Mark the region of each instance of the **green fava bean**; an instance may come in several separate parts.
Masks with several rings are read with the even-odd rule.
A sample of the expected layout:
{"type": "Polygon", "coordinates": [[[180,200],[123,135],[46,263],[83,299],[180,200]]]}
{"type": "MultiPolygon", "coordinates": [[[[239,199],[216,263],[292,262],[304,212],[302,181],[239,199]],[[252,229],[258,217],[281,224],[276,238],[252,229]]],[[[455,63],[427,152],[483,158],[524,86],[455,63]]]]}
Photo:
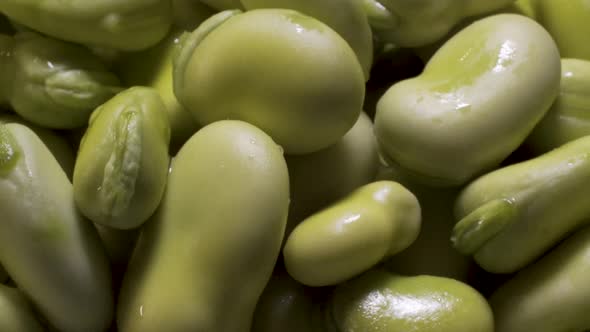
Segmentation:
{"type": "Polygon", "coordinates": [[[296,10],[303,14],[316,18],[329,26],[341,35],[348,43],[355,52],[362,67],[365,75],[365,79],[368,80],[373,58],[373,47],[371,30],[361,2],[357,0],[325,0],[321,1],[313,0],[241,0],[247,10],[263,8],[283,8],[296,10]]]}
{"type": "Polygon", "coordinates": [[[479,0],[427,0],[423,1],[393,0],[362,0],[370,22],[378,38],[402,47],[420,47],[437,41],[445,36],[458,23],[465,18],[492,12],[514,2],[514,0],[485,1],[479,0]]]}
{"type": "Polygon", "coordinates": [[[146,50],[137,52],[127,53],[120,58],[116,65],[117,71],[123,81],[130,86],[147,86],[156,89],[159,93],[165,105],[171,130],[171,136],[170,140],[171,150],[176,151],[198,130],[198,126],[192,116],[178,101],[173,91],[172,75],[173,65],[173,54],[178,47],[179,39],[184,30],[174,29],[165,39],[155,46],[146,50]]]}
{"type": "Polygon", "coordinates": [[[357,278],[337,286],[330,302],[328,311],[335,326],[334,331],[347,332],[406,332],[410,331],[429,332],[494,332],[494,325],[492,312],[486,300],[475,290],[466,284],[453,279],[431,276],[416,276],[410,277],[391,274],[383,270],[378,269],[369,271],[357,278]]]}
{"type": "Polygon", "coordinates": [[[544,332],[564,331],[581,332],[590,330],[590,317],[588,316],[590,291],[588,284],[588,273],[590,269],[588,258],[590,254],[590,227],[581,230],[566,240],[541,259],[520,271],[515,277],[504,284],[491,296],[490,301],[497,324],[497,332],[523,332],[527,331],[544,332]]]}
{"type": "Polygon", "coordinates": [[[0,330],[4,332],[42,332],[44,329],[37,319],[31,305],[28,301],[23,293],[18,289],[3,285],[0,285],[0,330]]]}
{"type": "Polygon", "coordinates": [[[375,123],[375,132],[384,156],[427,185],[452,186],[465,183],[474,177],[495,167],[521,144],[550,107],[558,93],[560,78],[560,60],[557,48],[550,35],[532,19],[517,14],[498,14],[478,20],[455,35],[439,49],[427,64],[422,74],[417,77],[394,84],[378,102],[375,123]]]}
{"type": "Polygon", "coordinates": [[[289,155],[285,156],[289,170],[291,203],[289,209],[289,215],[286,233],[286,237],[291,233],[292,229],[304,219],[312,214],[344,197],[354,190],[373,181],[379,165],[379,159],[377,149],[377,143],[373,133],[373,125],[366,113],[362,112],[355,125],[335,144],[327,148],[313,153],[302,155],[289,155]]]}
{"type": "Polygon", "coordinates": [[[169,165],[168,149],[170,136],[170,129],[164,105],[156,90],[145,87],[133,87],[118,94],[93,112],[88,128],[80,144],[74,170],[73,185],[75,202],[82,213],[94,222],[120,229],[131,229],[139,226],[152,215],[160,203],[165,188],[169,165]]]}
{"type": "Polygon", "coordinates": [[[590,134],[590,61],[575,59],[562,59],[562,70],[559,94],[555,101],[548,112],[536,127],[528,138],[526,144],[534,151],[538,153],[543,153],[560,146],[568,142],[590,134]]]}
{"type": "Polygon", "coordinates": [[[590,60],[590,44],[587,37],[590,32],[590,5],[587,0],[531,0],[532,5],[536,20],[544,26],[554,38],[559,48],[562,58],[576,58],[590,60]]]}
{"type": "Polygon", "coordinates": [[[113,298],[108,260],[95,230],[90,222],[82,218],[74,204],[72,187],[65,173],[42,141],[28,128],[19,124],[0,124],[0,208],[2,215],[0,226],[0,260],[12,279],[30,298],[40,312],[56,330],[67,332],[78,332],[103,331],[109,326],[113,316],[113,298]]]}
{"type": "Polygon", "coordinates": [[[342,200],[302,221],[293,231],[287,239],[283,252],[286,269],[294,279],[308,286],[321,286],[334,285],[360,274],[385,259],[407,248],[417,237],[420,230],[421,215],[420,206],[415,196],[400,184],[390,181],[378,181],[359,188],[342,200]]]}
{"type": "Polygon", "coordinates": [[[354,52],[342,37],[326,25],[313,18],[289,9],[257,9],[242,13],[235,11],[226,11],[213,16],[184,38],[174,64],[174,91],[179,100],[192,114],[199,124],[205,125],[223,119],[233,119],[249,122],[265,131],[289,154],[302,154],[314,152],[335,144],[355,123],[361,111],[364,94],[364,75],[354,52]]]}
{"type": "Polygon", "coordinates": [[[103,64],[99,58],[83,47],[33,33],[19,33],[14,37],[0,36],[0,68],[3,74],[0,78],[0,100],[6,100],[18,114],[28,121],[44,127],[63,129],[85,126],[93,109],[100,105],[121,90],[118,78],[103,64]]]}
{"type": "Polygon", "coordinates": [[[263,131],[245,122],[233,120],[222,120],[204,127],[189,139],[173,160],[165,196],[157,213],[144,225],[124,279],[118,306],[117,322],[120,332],[181,331],[249,331],[256,303],[271,275],[279,254],[287,217],[289,198],[288,172],[281,148],[263,131]]]}
{"type": "Polygon", "coordinates": [[[17,116],[10,114],[0,114],[0,123],[17,123],[25,126],[32,130],[43,142],[51,152],[58,162],[70,180],[72,179],[75,160],[74,152],[68,141],[64,137],[49,129],[37,126],[17,116]]]}
{"type": "Polygon", "coordinates": [[[516,14],[526,16],[534,20],[534,14],[529,0],[518,0],[506,6],[504,6],[492,12],[482,14],[474,16],[470,16],[462,20],[453,26],[453,27],[444,37],[439,39],[435,42],[417,48],[413,48],[413,51],[422,59],[424,63],[427,63],[428,61],[436,51],[454,35],[469,25],[476,21],[492,15],[503,14],[516,14]]]}
{"type": "Polygon", "coordinates": [[[127,0],[123,2],[108,0],[94,0],[90,2],[82,0],[77,0],[64,2],[60,0],[3,0],[0,4],[0,11],[12,20],[25,25],[52,37],[73,42],[124,50],[134,50],[146,48],[155,44],[165,36],[172,23],[172,11],[170,0],[127,0]]]}
{"type": "Polygon", "coordinates": [[[464,254],[473,254],[476,261],[481,267],[492,273],[512,273],[531,263],[568,234],[590,220],[590,206],[585,199],[590,193],[590,135],[573,141],[533,159],[508,166],[489,173],[475,180],[463,189],[456,201],[455,212],[458,222],[455,226],[453,233],[454,246],[464,254]]]}

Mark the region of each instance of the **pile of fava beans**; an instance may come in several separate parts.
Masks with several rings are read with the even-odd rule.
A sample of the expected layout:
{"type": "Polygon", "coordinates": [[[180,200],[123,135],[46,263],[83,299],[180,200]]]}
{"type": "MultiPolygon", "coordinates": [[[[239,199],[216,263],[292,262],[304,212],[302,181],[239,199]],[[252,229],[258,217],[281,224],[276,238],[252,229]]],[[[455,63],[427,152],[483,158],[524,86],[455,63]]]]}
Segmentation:
{"type": "Polygon", "coordinates": [[[0,0],[0,332],[590,332],[590,0],[0,0]]]}

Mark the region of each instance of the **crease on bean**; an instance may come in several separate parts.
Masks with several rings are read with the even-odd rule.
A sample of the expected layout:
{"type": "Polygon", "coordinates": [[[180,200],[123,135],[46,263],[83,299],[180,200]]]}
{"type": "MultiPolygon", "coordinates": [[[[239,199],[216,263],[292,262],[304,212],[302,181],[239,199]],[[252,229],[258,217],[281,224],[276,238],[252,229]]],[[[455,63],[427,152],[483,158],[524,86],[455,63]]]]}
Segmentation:
{"type": "Polygon", "coordinates": [[[135,192],[135,184],[139,173],[141,157],[143,147],[141,138],[142,134],[142,119],[141,112],[134,107],[127,107],[119,115],[112,128],[114,140],[114,146],[108,161],[105,165],[102,184],[99,188],[102,207],[104,214],[110,217],[116,217],[121,215],[130,204],[135,192]]]}

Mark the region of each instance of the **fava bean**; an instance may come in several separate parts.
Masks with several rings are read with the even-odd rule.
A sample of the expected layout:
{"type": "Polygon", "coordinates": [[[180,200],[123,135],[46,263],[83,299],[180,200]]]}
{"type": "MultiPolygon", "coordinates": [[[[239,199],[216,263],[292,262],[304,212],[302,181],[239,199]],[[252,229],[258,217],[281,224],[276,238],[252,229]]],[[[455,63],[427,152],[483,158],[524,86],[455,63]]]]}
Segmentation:
{"type": "Polygon", "coordinates": [[[415,276],[409,277],[392,274],[380,269],[369,271],[357,278],[337,286],[328,304],[325,317],[333,322],[334,328],[329,331],[354,332],[358,331],[375,332],[406,332],[410,331],[429,332],[494,332],[494,324],[492,312],[486,300],[475,290],[466,284],[453,279],[431,276],[415,276]]]}
{"type": "Polygon", "coordinates": [[[0,124],[0,208],[2,215],[0,226],[0,261],[16,284],[27,294],[38,309],[52,326],[63,332],[80,332],[103,331],[109,326],[113,316],[113,296],[108,260],[95,229],[89,221],[82,218],[74,204],[72,186],[63,170],[43,142],[29,128],[16,123],[0,124]]]}
{"type": "Polygon", "coordinates": [[[397,0],[362,0],[371,23],[378,38],[403,47],[418,47],[433,43],[447,34],[457,23],[468,17],[492,12],[509,4],[515,0],[423,0],[419,1],[397,0]]]}
{"type": "Polygon", "coordinates": [[[495,167],[522,143],[547,111],[558,93],[560,78],[560,60],[557,48],[550,35],[538,24],[528,17],[512,14],[500,14],[484,18],[470,25],[455,35],[439,49],[427,64],[421,75],[395,84],[379,99],[375,121],[375,132],[385,157],[426,184],[444,186],[460,185],[495,167]]]}
{"type": "Polygon", "coordinates": [[[590,308],[590,289],[587,282],[590,271],[590,264],[588,260],[590,253],[590,228],[586,227],[567,239],[547,255],[523,269],[512,279],[503,285],[491,296],[490,301],[497,323],[497,332],[523,332],[527,331],[546,332],[569,331],[586,331],[590,329],[590,318],[587,313],[590,308]]]}
{"type": "Polygon", "coordinates": [[[121,90],[118,78],[103,64],[99,58],[82,46],[65,42],[30,32],[18,33],[15,37],[0,35],[0,68],[2,72],[0,79],[0,99],[10,104],[13,110],[25,119],[33,123],[44,127],[66,129],[85,126],[93,110],[121,90]]]}
{"type": "Polygon", "coordinates": [[[49,129],[35,125],[23,119],[16,115],[10,114],[0,114],[0,123],[17,123],[27,127],[35,133],[44,143],[58,162],[63,170],[71,181],[73,174],[75,159],[74,152],[70,145],[64,137],[49,129]]]}
{"type": "Polygon", "coordinates": [[[590,293],[586,289],[590,210],[585,198],[590,195],[590,136],[585,124],[590,80],[587,0],[0,0],[0,332],[520,332],[589,332],[590,293]]]}
{"type": "Polygon", "coordinates": [[[315,18],[326,24],[344,38],[355,52],[362,67],[366,80],[368,80],[373,58],[373,39],[367,16],[360,1],[356,0],[324,0],[320,1],[314,0],[241,0],[246,10],[265,8],[279,8],[292,9],[304,14],[315,18]]]}
{"type": "Polygon", "coordinates": [[[65,2],[58,0],[3,0],[0,4],[0,11],[12,20],[48,35],[61,39],[78,43],[127,50],[133,50],[146,48],[155,44],[165,36],[172,23],[172,10],[170,0],[127,0],[123,2],[114,2],[110,0],[94,0],[90,2],[83,0],[76,0],[65,2]]]}
{"type": "Polygon", "coordinates": [[[458,220],[453,232],[453,241],[456,248],[465,254],[473,255],[477,263],[486,270],[495,273],[512,273],[531,263],[566,236],[590,220],[590,206],[586,200],[590,187],[590,136],[585,136],[533,159],[507,166],[489,173],[477,179],[464,188],[457,199],[455,207],[455,213],[458,220]]]}
{"type": "Polygon", "coordinates": [[[390,181],[379,181],[362,186],[337,203],[310,216],[297,225],[286,241],[283,254],[287,270],[294,279],[309,286],[320,286],[335,285],[362,273],[383,260],[407,248],[417,237],[420,230],[421,216],[420,206],[415,196],[400,184],[390,181]]]}
{"type": "Polygon", "coordinates": [[[169,159],[168,150],[170,135],[170,129],[164,105],[156,90],[145,87],[133,87],[118,94],[95,110],[90,119],[89,126],[81,141],[74,170],[73,182],[74,198],[77,206],[86,217],[97,223],[119,229],[129,229],[138,227],[153,214],[160,202],[164,192],[169,168],[169,159]]]}
{"type": "Polygon", "coordinates": [[[301,154],[315,152],[336,143],[355,123],[361,111],[364,92],[364,76],[357,57],[346,41],[324,23],[295,11],[284,9],[257,9],[242,13],[238,11],[226,11],[213,16],[184,38],[174,66],[174,91],[179,100],[192,114],[199,124],[203,125],[223,119],[234,119],[249,122],[268,133],[289,154],[301,154]]]}
{"type": "Polygon", "coordinates": [[[550,109],[533,131],[526,141],[528,147],[538,154],[546,152],[558,147],[570,141],[590,134],[590,61],[578,59],[564,59],[561,60],[562,64],[562,70],[559,94],[550,109]]]}
{"type": "Polygon", "coordinates": [[[270,277],[279,253],[286,224],[289,196],[287,167],[280,147],[266,134],[252,125],[237,120],[225,120],[208,125],[191,137],[173,160],[166,193],[158,212],[144,225],[124,279],[118,305],[117,324],[121,332],[201,331],[248,332],[257,301],[270,277]]]}

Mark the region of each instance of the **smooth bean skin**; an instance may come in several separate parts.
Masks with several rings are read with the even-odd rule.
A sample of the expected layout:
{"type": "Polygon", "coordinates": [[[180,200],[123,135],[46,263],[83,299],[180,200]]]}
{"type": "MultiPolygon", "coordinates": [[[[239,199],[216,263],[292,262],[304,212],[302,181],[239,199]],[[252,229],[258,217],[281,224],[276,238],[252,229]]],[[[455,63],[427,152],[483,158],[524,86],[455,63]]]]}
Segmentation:
{"type": "Polygon", "coordinates": [[[590,228],[586,227],[573,235],[538,261],[523,269],[513,278],[504,284],[491,296],[490,301],[497,323],[497,332],[518,332],[523,331],[550,332],[561,331],[582,332],[590,329],[590,318],[587,313],[590,308],[590,288],[587,281],[590,270],[590,264],[588,260],[590,253],[590,228]]]}
{"type": "Polygon", "coordinates": [[[379,162],[376,139],[373,133],[373,125],[366,113],[362,112],[354,126],[335,144],[327,148],[313,153],[302,155],[286,155],[285,158],[288,166],[290,181],[290,195],[291,199],[288,222],[285,237],[289,235],[295,226],[312,214],[344,197],[354,190],[373,181],[378,168],[379,162]]]}
{"type": "Polygon", "coordinates": [[[462,20],[468,17],[492,12],[514,2],[514,0],[425,0],[420,1],[404,0],[363,0],[370,21],[378,38],[402,47],[419,47],[435,42],[449,33],[454,26],[462,20]]]}
{"type": "Polygon", "coordinates": [[[295,11],[286,9],[257,9],[242,13],[238,11],[226,11],[213,16],[184,38],[174,66],[174,91],[178,99],[201,125],[224,119],[233,119],[249,122],[265,131],[289,154],[302,154],[315,152],[334,144],[352,127],[360,115],[364,93],[364,77],[362,68],[355,54],[346,41],[324,23],[295,11]]]}
{"type": "Polygon", "coordinates": [[[551,37],[538,23],[524,16],[513,14],[498,14],[478,20],[455,35],[438,50],[418,77],[402,81],[393,85],[378,102],[375,120],[375,132],[384,156],[393,164],[397,165],[427,185],[446,186],[458,186],[495,167],[522,143],[547,111],[558,94],[560,77],[560,60],[557,48],[551,37]]]}
{"type": "Polygon", "coordinates": [[[259,129],[243,121],[223,120],[206,126],[190,138],[173,160],[166,193],[158,212],[144,225],[124,279],[118,305],[117,324],[120,332],[183,331],[203,332],[216,331],[248,331],[257,301],[271,275],[279,253],[286,222],[289,198],[288,170],[281,149],[270,137],[259,129]]]}
{"type": "Polygon", "coordinates": [[[373,38],[366,14],[360,1],[356,0],[325,0],[321,1],[313,0],[241,0],[246,10],[265,8],[281,8],[292,9],[309,16],[316,18],[330,27],[346,40],[355,53],[362,67],[366,80],[368,80],[373,58],[373,38]]]}
{"type": "Polygon", "coordinates": [[[160,203],[165,189],[170,160],[168,152],[170,136],[170,128],[166,113],[166,107],[157,91],[146,87],[132,87],[118,94],[95,110],[91,117],[88,128],[81,141],[74,170],[73,187],[76,205],[85,216],[94,222],[118,229],[129,229],[138,227],[152,215],[160,203]]]}
{"type": "Polygon", "coordinates": [[[494,332],[494,325],[492,312],[485,298],[468,285],[453,279],[425,275],[408,277],[392,274],[381,269],[376,269],[367,272],[359,277],[337,286],[329,304],[329,309],[335,323],[334,331],[347,332],[410,332],[494,332]]]}
{"type": "Polygon", "coordinates": [[[407,248],[417,237],[420,230],[421,218],[421,209],[416,197],[402,185],[391,181],[379,181],[362,186],[340,201],[310,216],[297,225],[286,241],[283,253],[286,269],[294,279],[308,286],[326,286],[340,283],[362,273],[383,260],[407,248]]]}
{"type": "Polygon", "coordinates": [[[42,141],[27,127],[14,123],[0,125],[0,208],[2,215],[0,226],[0,260],[12,279],[28,296],[40,312],[56,330],[67,332],[78,332],[103,331],[109,326],[113,316],[113,296],[108,260],[96,232],[91,223],[79,214],[74,204],[72,186],[63,170],[42,141]]]}
{"type": "Polygon", "coordinates": [[[537,21],[546,28],[549,33],[553,36],[559,48],[562,58],[574,58],[590,60],[590,46],[587,37],[590,32],[590,3],[585,0],[571,0],[567,1],[555,0],[531,0],[531,4],[537,21]]]}
{"type": "Polygon", "coordinates": [[[90,2],[83,0],[74,0],[65,2],[60,0],[3,0],[0,4],[0,11],[12,20],[55,38],[83,44],[91,45],[124,50],[134,50],[146,48],[155,44],[165,36],[172,23],[171,0],[126,0],[124,3],[116,0],[94,0],[90,2]]]}
{"type": "MultiPolygon", "coordinates": [[[[166,107],[167,114],[170,125],[171,136],[170,141],[171,151],[176,152],[199,128],[192,116],[178,101],[173,91],[172,75],[173,65],[173,55],[179,46],[179,39],[184,30],[175,27],[166,38],[156,45],[148,49],[142,51],[126,53],[116,62],[116,72],[124,83],[129,86],[145,86],[154,88],[158,91],[166,107]]],[[[193,21],[192,24],[197,24],[205,20],[203,17],[202,21],[193,21]]]]}
{"type": "Polygon", "coordinates": [[[12,37],[0,36],[0,63],[0,67],[3,71],[0,77],[0,100],[5,100],[15,112],[28,121],[43,127],[58,129],[71,129],[86,125],[92,111],[121,90],[119,80],[98,57],[82,46],[66,42],[31,32],[22,32],[12,37]]]}
{"type": "Polygon", "coordinates": [[[75,160],[75,155],[73,150],[69,143],[65,138],[54,131],[33,124],[25,120],[18,116],[11,114],[0,114],[0,123],[17,123],[25,126],[32,130],[43,142],[51,152],[62,168],[71,182],[72,179],[75,160]]]}
{"type": "Polygon", "coordinates": [[[527,139],[526,143],[535,153],[540,154],[549,151],[562,145],[568,142],[590,134],[590,61],[585,60],[565,58],[561,60],[562,64],[562,70],[559,94],[549,110],[527,139]]]}
{"type": "Polygon", "coordinates": [[[406,275],[430,275],[451,278],[462,281],[467,280],[469,270],[472,264],[470,258],[463,255],[456,250],[449,239],[456,221],[454,217],[454,202],[461,188],[434,188],[417,183],[394,167],[388,166],[379,170],[376,180],[386,180],[398,182],[412,192],[417,198],[421,208],[421,222],[420,231],[417,238],[409,247],[385,260],[383,266],[388,270],[397,274],[406,275]]]}
{"type": "Polygon", "coordinates": [[[294,332],[325,332],[329,331],[348,332],[415,332],[494,332],[492,312],[487,302],[476,290],[457,280],[426,275],[410,277],[393,274],[378,268],[367,272],[356,278],[332,288],[309,288],[300,284],[281,271],[275,272],[261,296],[254,316],[252,332],[273,332],[277,331],[294,332]]]}
{"type": "Polygon", "coordinates": [[[477,263],[486,270],[493,273],[510,273],[519,270],[532,262],[570,233],[586,223],[590,218],[590,206],[585,199],[590,193],[590,136],[585,136],[535,158],[495,170],[473,181],[461,191],[455,205],[455,213],[457,221],[453,233],[454,246],[464,254],[472,255],[477,263]]]}
{"type": "Polygon", "coordinates": [[[435,42],[417,48],[413,48],[413,51],[426,63],[439,48],[457,33],[469,25],[476,21],[492,15],[503,14],[516,14],[526,16],[534,20],[534,13],[529,0],[517,0],[496,10],[473,16],[466,17],[456,24],[453,27],[444,37],[439,39],[435,42]]]}
{"type": "Polygon", "coordinates": [[[45,330],[37,319],[30,304],[23,293],[16,288],[3,285],[0,285],[0,330],[4,332],[41,332],[45,330]]]}

